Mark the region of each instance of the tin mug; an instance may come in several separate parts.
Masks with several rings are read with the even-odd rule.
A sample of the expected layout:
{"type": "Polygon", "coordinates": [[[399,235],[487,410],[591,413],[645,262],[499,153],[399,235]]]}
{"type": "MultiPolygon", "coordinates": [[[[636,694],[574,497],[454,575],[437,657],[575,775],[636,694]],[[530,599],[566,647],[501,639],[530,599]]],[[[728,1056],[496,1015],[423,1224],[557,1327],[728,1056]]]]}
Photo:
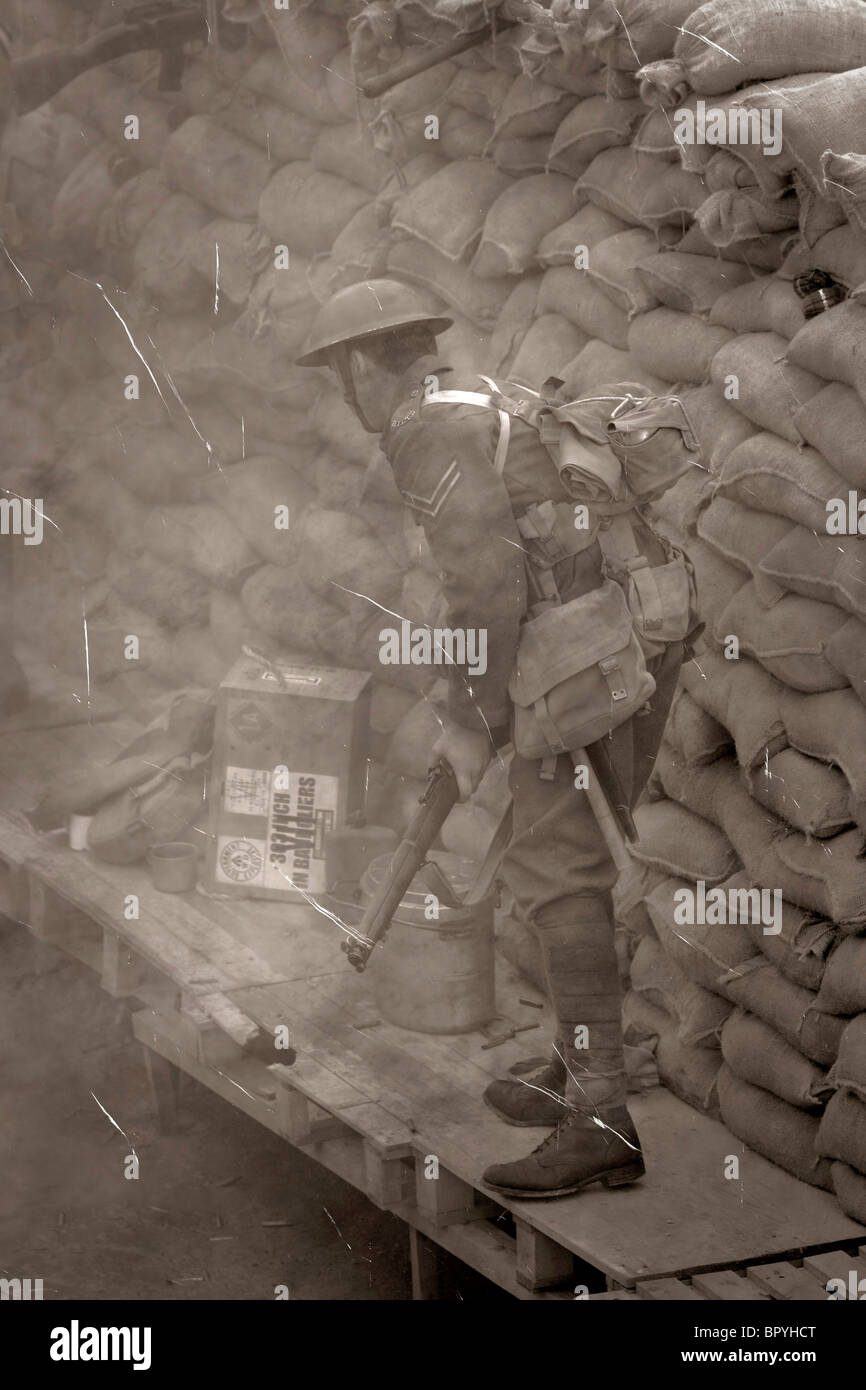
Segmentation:
{"type": "Polygon", "coordinates": [[[194,845],[184,842],[167,842],[153,845],[149,850],[147,856],[154,886],[161,892],[186,892],[195,888],[198,874],[197,853],[194,845]]]}

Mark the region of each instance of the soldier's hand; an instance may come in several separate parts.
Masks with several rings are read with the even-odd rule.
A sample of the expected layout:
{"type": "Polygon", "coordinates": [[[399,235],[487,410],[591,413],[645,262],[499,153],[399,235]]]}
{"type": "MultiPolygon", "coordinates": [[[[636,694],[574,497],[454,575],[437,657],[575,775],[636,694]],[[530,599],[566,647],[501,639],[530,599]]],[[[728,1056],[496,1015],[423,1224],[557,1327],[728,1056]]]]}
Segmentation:
{"type": "Polygon", "coordinates": [[[470,798],[480,783],[494,750],[494,745],[487,731],[469,730],[446,719],[442,732],[433,747],[434,757],[444,758],[451,765],[457,781],[460,801],[464,802],[470,798]]]}

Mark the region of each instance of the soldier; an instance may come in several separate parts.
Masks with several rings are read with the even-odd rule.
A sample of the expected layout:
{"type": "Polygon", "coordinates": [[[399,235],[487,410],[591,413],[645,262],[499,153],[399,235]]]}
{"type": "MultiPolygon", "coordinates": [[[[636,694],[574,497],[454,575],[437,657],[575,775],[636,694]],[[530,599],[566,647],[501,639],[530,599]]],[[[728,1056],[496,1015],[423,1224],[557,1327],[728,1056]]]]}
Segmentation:
{"type": "MultiPolygon", "coordinates": [[[[470,402],[434,399],[439,390],[463,385],[478,394],[480,381],[459,383],[435,355],[436,337],[451,325],[413,289],[390,279],[367,281],[340,290],[320,309],[299,365],[332,368],[342,382],[345,398],[368,433],[378,433],[401,495],[424,530],[441,574],[450,628],[487,629],[488,664],[483,676],[449,665],[449,699],[434,753],[451,763],[463,801],[474,793],[495,750],[508,741],[511,710],[507,686],[537,576],[553,582],[562,603],[602,586],[606,574],[597,522],[580,530],[556,465],[533,427],[518,417],[505,421],[480,393],[470,402]]],[[[514,754],[509,778],[514,800],[513,836],[501,869],[520,911],[537,933],[558,1031],[550,1062],[536,1074],[495,1081],[485,1091],[485,1102],[506,1122],[556,1128],[525,1160],[488,1167],[483,1179],[500,1192],[523,1197],[563,1196],[598,1180],[611,1187],[632,1182],[644,1173],[640,1142],[626,1105],[620,988],[610,894],[618,876],[584,790],[578,790],[570,757],[529,760],[514,754]]],[[[674,643],[649,664],[657,686],[651,707],[596,745],[626,805],[633,806],[646,783],[659,745],[682,658],[682,643],[674,643]]],[[[639,539],[651,563],[664,563],[665,554],[647,530],[639,539]]]]}

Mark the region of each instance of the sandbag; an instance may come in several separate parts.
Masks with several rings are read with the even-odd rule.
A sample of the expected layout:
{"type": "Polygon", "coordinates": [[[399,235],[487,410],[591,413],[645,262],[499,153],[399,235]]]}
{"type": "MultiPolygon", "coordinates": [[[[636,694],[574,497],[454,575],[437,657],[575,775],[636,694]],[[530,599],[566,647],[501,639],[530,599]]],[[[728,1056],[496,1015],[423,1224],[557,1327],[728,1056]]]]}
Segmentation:
{"type": "MultiPolygon", "coordinates": [[[[720,298],[725,298],[733,286],[753,285],[752,278],[746,266],[733,262],[669,250],[662,253],[648,253],[636,267],[638,277],[656,301],[670,308],[684,313],[706,315],[720,298]]],[[[734,327],[711,314],[710,323],[726,327],[734,327]]]]}
{"type": "Polygon", "coordinates": [[[718,1113],[716,1081],[721,1061],[720,1052],[711,1049],[685,1045],[678,1040],[676,1023],[660,1008],[650,1002],[645,995],[630,990],[623,1000],[623,1027],[626,1046],[647,1046],[654,1050],[659,1077],[664,1085],[688,1104],[711,1114],[718,1113]]]}
{"type": "Polygon", "coordinates": [[[520,178],[531,174],[542,175],[548,172],[548,159],[550,136],[545,135],[533,137],[495,140],[490,153],[494,163],[502,172],[520,178]]]}
{"type": "Polygon", "coordinates": [[[629,144],[630,134],[637,121],[645,112],[640,100],[616,100],[603,96],[592,96],[581,102],[567,115],[556,130],[549,152],[550,167],[575,179],[583,173],[594,158],[604,150],[616,146],[629,144]]]}
{"type": "Polygon", "coordinates": [[[706,765],[731,752],[733,747],[733,739],[728,731],[693,699],[685,689],[679,689],[672,707],[668,725],[673,740],[687,762],[691,764],[706,765]]]}
{"type": "Polygon", "coordinates": [[[737,922],[721,924],[683,923],[678,919],[685,914],[678,908],[684,899],[674,896],[686,890],[693,896],[696,882],[674,877],[665,879],[647,896],[646,905],[660,942],[667,956],[676,962],[687,977],[704,988],[729,1000],[734,999],[728,988],[728,981],[739,976],[757,953],[745,926],[737,922]]]}
{"type": "Polygon", "coordinates": [[[819,1125],[817,1118],[762,1089],[736,1077],[727,1065],[722,1065],[717,1082],[722,1122],[734,1134],[757,1152],[803,1181],[826,1190],[833,1190],[829,1163],[817,1155],[815,1148],[819,1125]]]}
{"type": "Polygon", "coordinates": [[[313,256],[331,245],[350,219],[369,199],[367,191],[343,179],[314,169],[308,162],[296,162],[286,165],[275,173],[259,199],[258,215],[267,233],[278,243],[307,256],[313,256]]]}
{"type": "Polygon", "coordinates": [[[205,491],[207,498],[216,504],[260,557],[272,564],[291,564],[296,555],[298,527],[305,509],[315,497],[314,488],[281,458],[258,455],[209,475],[205,491]]]}
{"type": "Polygon", "coordinates": [[[508,297],[489,339],[487,359],[492,373],[500,372],[508,373],[512,360],[530,329],[536,317],[538,297],[541,281],[541,275],[527,275],[520,278],[508,297]]]}
{"type": "Polygon", "coordinates": [[[613,347],[600,339],[593,338],[562,371],[561,376],[571,397],[576,397],[596,388],[614,381],[628,381],[639,382],[649,390],[664,394],[668,391],[670,383],[647,371],[633,354],[613,347]]]}
{"type": "Polygon", "coordinates": [[[206,579],[194,571],[141,552],[111,550],[108,555],[106,575],[113,590],[125,601],[136,606],[170,629],[188,624],[205,624],[209,618],[209,585],[206,579]]]}
{"type": "Polygon", "coordinates": [[[694,465],[685,473],[658,499],[651,504],[651,514],[659,516],[671,525],[677,534],[684,538],[692,532],[700,515],[712,496],[713,484],[709,475],[700,465],[694,465]]]}
{"type": "Polygon", "coordinates": [[[793,420],[794,413],[804,401],[821,389],[822,383],[820,377],[796,364],[793,355],[786,359],[789,350],[786,341],[775,333],[754,333],[732,338],[718,350],[712,362],[711,379],[723,390],[735,382],[737,395],[731,395],[732,404],[757,425],[795,444],[803,443],[793,420]]]}
{"type": "Polygon", "coordinates": [[[780,681],[804,692],[824,691],[842,688],[846,678],[831,664],[825,650],[833,635],[845,625],[846,615],[833,606],[793,594],[785,594],[771,609],[765,609],[758,598],[753,581],[748,581],[732,598],[715,624],[713,635],[718,645],[723,646],[730,635],[738,638],[740,651],[756,659],[780,681]]]}
{"type": "Polygon", "coordinates": [[[425,242],[414,239],[408,239],[393,246],[387,256],[387,271],[429,290],[462,313],[482,330],[491,331],[513,287],[513,282],[506,277],[495,279],[483,279],[473,274],[467,265],[450,259],[425,242]]]}
{"type": "Polygon", "coordinates": [[[674,527],[668,539],[682,548],[687,542],[690,561],[693,567],[699,612],[708,632],[712,633],[727,605],[744,584],[743,572],[731,564],[699,537],[691,535],[685,536],[679,528],[674,527]]]}
{"type": "MultiPolygon", "coordinates": [[[[729,244],[725,249],[725,259],[740,262],[755,270],[773,271],[780,267],[791,244],[796,238],[796,234],[788,229],[774,233],[765,233],[759,237],[729,244]]],[[[678,251],[709,256],[719,256],[719,250],[704,234],[698,222],[694,222],[674,247],[678,251]]]]}
{"type": "Polygon", "coordinates": [[[711,326],[689,314],[662,307],[636,317],[629,324],[628,349],[651,370],[656,370],[673,382],[689,382],[700,385],[709,379],[712,366],[730,343],[731,335],[728,329],[711,326]]]}
{"type": "Polygon", "coordinates": [[[218,657],[227,664],[233,664],[241,655],[243,646],[250,646],[274,659],[287,656],[286,649],[253,621],[244,606],[239,594],[216,588],[211,588],[209,598],[209,621],[208,632],[218,657]]]}
{"type": "Polygon", "coordinates": [[[774,1095],[798,1108],[809,1111],[819,1111],[832,1093],[834,1088],[828,1083],[826,1071],[804,1057],[772,1027],[759,1017],[738,1009],[724,1023],[721,1033],[721,1049],[724,1060],[735,1076],[774,1095]]]}
{"type": "Polygon", "coordinates": [[[461,68],[453,77],[443,99],[447,106],[454,106],[492,122],[514,81],[513,74],[493,68],[479,69],[461,68]]]}
{"type": "Polygon", "coordinates": [[[680,227],[684,218],[690,220],[706,198],[706,191],[699,177],[669,163],[662,157],[638,153],[627,147],[613,147],[596,156],[585,173],[578,180],[578,192],[597,205],[633,225],[646,225],[654,228],[668,224],[680,227]]]}
{"type": "Polygon", "coordinates": [[[866,939],[850,937],[840,941],[828,960],[818,995],[817,1006],[826,1012],[839,1015],[852,1015],[866,1012],[866,939]]]}
{"type": "Polygon", "coordinates": [[[580,211],[551,231],[543,238],[536,252],[536,260],[544,269],[556,265],[574,265],[577,252],[583,249],[589,252],[599,242],[619,232],[627,230],[627,223],[591,203],[587,203],[580,211]]]}
{"type": "MultiPolygon", "coordinates": [[[[346,118],[331,99],[324,81],[324,66],[317,75],[318,80],[303,83],[293,80],[292,75],[287,69],[285,59],[278,49],[272,46],[244,72],[243,84],[248,90],[266,97],[284,107],[319,124],[339,124],[346,118]]],[[[312,11],[292,13],[292,21],[299,21],[312,11]]],[[[345,45],[345,32],[343,32],[338,49],[345,45]]],[[[303,57],[299,46],[298,57],[303,57]]]]}
{"type": "Polygon", "coordinates": [[[809,0],[778,0],[771,6],[755,10],[747,0],[725,3],[721,0],[710,0],[679,21],[683,28],[673,47],[673,63],[660,62],[659,67],[676,69],[676,76],[665,74],[667,82],[677,81],[702,94],[726,93],[732,88],[757,79],[781,78],[793,73],[842,71],[866,62],[866,18],[856,0],[823,0],[819,12],[809,0]]]}
{"type": "Polygon", "coordinates": [[[174,313],[196,310],[208,300],[210,292],[186,254],[187,238],[196,236],[211,219],[208,211],[186,194],[176,192],[162,204],[148,221],[135,248],[133,262],[136,275],[142,286],[157,306],[174,313]]]}
{"type": "Polygon", "coordinates": [[[857,488],[866,488],[866,458],[861,444],[866,435],[866,408],[855,391],[841,383],[834,382],[824,387],[798,408],[793,417],[795,427],[809,443],[824,456],[830,466],[843,479],[857,488]]]}
{"type": "Polygon", "coordinates": [[[550,376],[561,376],[565,367],[585,346],[588,340],[586,335],[568,319],[557,313],[542,313],[533,323],[523,340],[509,367],[509,374],[516,382],[524,383],[537,391],[550,376]]]}
{"type": "Polygon", "coordinates": [[[755,578],[758,597],[768,606],[779,599],[787,587],[763,583],[760,567],[764,558],[782,538],[795,529],[788,519],[747,507],[722,495],[716,495],[709,506],[698,516],[697,525],[698,534],[721,555],[749,576],[755,578]]]}
{"type": "Polygon", "coordinates": [[[866,1178],[851,1166],[840,1162],[834,1162],[830,1165],[834,1193],[843,1212],[854,1220],[866,1225],[866,1178]]]}
{"type": "Polygon", "coordinates": [[[337,176],[361,187],[375,195],[394,172],[393,161],[375,147],[367,132],[360,130],[356,121],[346,125],[323,127],[310,153],[310,161],[315,169],[337,176]]]}
{"type": "Polygon", "coordinates": [[[612,347],[624,350],[628,347],[628,323],[625,311],[616,305],[582,273],[564,264],[547,270],[542,278],[537,305],[537,313],[563,315],[585,335],[601,339],[612,347]]]}
{"type": "Polygon", "coordinates": [[[666,799],[642,804],[634,814],[640,838],[631,845],[631,855],[638,863],[681,879],[702,880],[711,885],[720,882],[731,874],[737,866],[736,856],[725,836],[711,823],[693,814],[675,801],[666,799]]]}
{"type": "Polygon", "coordinates": [[[790,747],[769,759],[765,767],[753,769],[749,782],[750,795],[781,819],[809,836],[826,839],[849,827],[852,823],[849,801],[849,789],[844,777],[840,772],[790,747]]]}
{"type": "MultiPolygon", "coordinates": [[[[763,922],[751,919],[745,924],[759,953],[765,957],[786,980],[815,994],[819,990],[829,955],[838,939],[838,934],[833,924],[819,918],[813,912],[783,900],[781,916],[781,932],[765,934],[763,922]]],[[[734,890],[755,888],[748,874],[740,873],[732,877],[724,886],[734,890]]]]}
{"type": "Polygon", "coordinates": [[[756,187],[747,186],[720,190],[707,195],[694,212],[703,235],[710,244],[731,256],[735,244],[778,234],[797,227],[801,204],[794,193],[778,198],[773,194],[763,192],[756,187]]]}
{"type": "Polygon", "coordinates": [[[494,112],[496,138],[506,139],[551,134],[556,130],[567,113],[575,104],[575,98],[572,94],[521,73],[515,77],[507,93],[494,112]]]}
{"type": "Polygon", "coordinates": [[[862,1175],[866,1174],[866,1103],[852,1091],[844,1089],[836,1092],[829,1101],[821,1121],[816,1142],[816,1150],[824,1156],[848,1164],[862,1175]]]}
{"type": "MultiPolygon", "coordinates": [[[[799,331],[788,348],[788,360],[799,370],[814,376],[820,390],[822,384],[821,379],[844,383],[856,391],[862,402],[866,402],[866,307],[847,300],[807,322],[799,331]]],[[[798,406],[805,397],[801,396],[798,406]]]]}
{"type": "Polygon", "coordinates": [[[645,63],[669,53],[671,45],[671,32],[684,24],[691,11],[687,0],[618,0],[604,0],[593,7],[585,31],[585,41],[597,57],[616,69],[632,72],[645,63]]]}
{"type": "Polygon", "coordinates": [[[460,108],[456,107],[447,112],[440,126],[439,144],[443,153],[448,160],[454,161],[484,157],[493,135],[493,120],[487,120],[460,108]]]}
{"type": "Polygon", "coordinates": [[[734,737],[740,766],[746,768],[754,766],[784,747],[787,741],[785,727],[780,710],[780,698],[784,690],[757,663],[744,659],[735,662],[726,660],[718,653],[710,650],[701,654],[699,662],[686,663],[682,669],[681,682],[686,691],[734,737]]]}
{"type": "Polygon", "coordinates": [[[650,310],[659,302],[657,296],[637,270],[639,263],[655,253],[656,243],[653,234],[642,228],[631,228],[601,241],[593,248],[592,255],[588,258],[587,273],[591,281],[630,317],[650,310]]]}
{"type": "Polygon", "coordinates": [[[465,160],[451,163],[411,191],[398,202],[392,221],[393,228],[429,245],[446,258],[457,261],[472,253],[482,233],[487,215],[499,197],[511,186],[512,180],[487,160],[465,160]]]}
{"type": "Polygon", "coordinates": [[[727,456],[742,442],[756,432],[756,427],[728,403],[713,383],[696,387],[686,387],[680,394],[691,424],[699,443],[702,463],[713,473],[718,473],[727,456]]]}
{"type": "Polygon", "coordinates": [[[308,506],[299,522],[296,543],[299,548],[297,563],[299,573],[312,589],[344,612],[366,619],[374,608],[382,618],[380,604],[393,610],[402,586],[402,572],[386,549],[374,535],[362,517],[308,506]]]}
{"type": "Polygon", "coordinates": [[[255,218],[260,199],[273,172],[273,165],[257,147],[203,115],[195,115],[190,117],[171,134],[164,148],[161,167],[167,182],[181,193],[187,194],[227,218],[255,218]]]}
{"type": "Polygon", "coordinates": [[[645,936],[640,941],[632,961],[630,974],[632,989],[663,1010],[677,1022],[676,1039],[684,1045],[718,1049],[722,1026],[731,1010],[730,1004],[691,981],[665,953],[655,936],[645,936]]]}
{"type": "Polygon", "coordinates": [[[836,1061],[831,1071],[830,1080],[834,1086],[852,1091],[862,1100],[866,1101],[866,1014],[861,1014],[847,1023],[843,1031],[836,1061]]]}
{"type": "Polygon", "coordinates": [[[837,536],[808,530],[804,527],[794,527],[778,540],[760,562],[761,571],[787,589],[810,598],[833,604],[856,616],[866,619],[866,593],[864,589],[866,558],[866,538],[859,536],[837,536]]]}
{"type": "Polygon", "coordinates": [[[851,786],[854,799],[859,802],[866,801],[866,712],[854,693],[849,689],[811,695],[805,695],[780,687],[780,711],[790,743],[805,754],[839,766],[851,786]]]}
{"type": "Polygon", "coordinates": [[[803,325],[803,302],[795,293],[792,284],[772,274],[756,280],[746,280],[742,277],[716,299],[712,306],[709,317],[710,322],[729,328],[739,335],[768,332],[790,341],[803,325]]]}
{"type": "Polygon", "coordinates": [[[563,222],[573,205],[572,185],[570,181],[558,173],[532,175],[518,180],[496,198],[486,216],[480,243],[471,264],[474,273],[485,278],[521,274],[534,262],[536,249],[545,234],[563,222]]]}
{"type": "Polygon", "coordinates": [[[746,507],[756,508],[783,517],[810,530],[826,534],[827,498],[847,496],[846,484],[821,455],[812,448],[798,448],[768,431],[754,435],[732,450],[722,464],[718,487],[720,496],[734,499],[746,507]]]}
{"type": "Polygon", "coordinates": [[[231,588],[259,563],[259,558],[232,521],[212,502],[179,503],[153,508],[145,515],[140,535],[141,544],[152,553],[178,565],[191,568],[214,584],[231,588]]]}

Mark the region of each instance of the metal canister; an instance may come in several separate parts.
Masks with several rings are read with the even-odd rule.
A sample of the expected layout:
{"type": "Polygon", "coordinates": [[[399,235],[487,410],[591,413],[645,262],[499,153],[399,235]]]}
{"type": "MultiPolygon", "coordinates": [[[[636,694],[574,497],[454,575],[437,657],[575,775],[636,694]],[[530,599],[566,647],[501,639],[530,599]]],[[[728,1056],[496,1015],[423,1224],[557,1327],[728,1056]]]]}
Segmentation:
{"type": "MultiPolygon", "coordinates": [[[[384,941],[374,951],[369,965],[376,1001],[384,1019],[401,1027],[429,1034],[455,1034],[481,1028],[495,1016],[494,949],[494,893],[473,906],[450,906],[436,890],[437,883],[421,869],[405,894],[384,941]]],[[[478,870],[473,862],[445,852],[434,852],[429,858],[443,876],[455,902],[469,892],[478,870]]],[[[390,867],[390,856],[384,855],[370,863],[362,878],[362,898],[366,904],[390,867]]]]}

